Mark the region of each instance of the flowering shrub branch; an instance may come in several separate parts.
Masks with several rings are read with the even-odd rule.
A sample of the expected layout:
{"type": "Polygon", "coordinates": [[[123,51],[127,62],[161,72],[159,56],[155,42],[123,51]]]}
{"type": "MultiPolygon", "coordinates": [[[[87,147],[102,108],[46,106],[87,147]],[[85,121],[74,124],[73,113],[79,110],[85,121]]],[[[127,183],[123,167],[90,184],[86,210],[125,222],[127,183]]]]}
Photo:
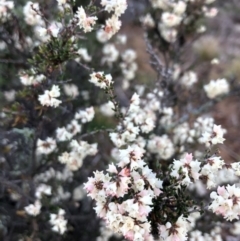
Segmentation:
{"type": "MultiPolygon", "coordinates": [[[[224,143],[226,130],[209,114],[210,108],[231,94],[239,86],[220,76],[207,84],[198,73],[198,62],[191,53],[192,47],[206,30],[203,22],[216,16],[218,12],[214,0],[150,0],[141,17],[135,21],[142,27],[150,65],[155,72],[154,77],[149,76],[144,86],[133,80],[139,76],[136,51],[126,47],[127,37],[119,33],[122,24],[121,17],[127,10],[127,0],[106,0],[85,2],[60,0],[43,3],[24,1],[15,4],[11,1],[1,0],[0,5],[0,18],[1,24],[0,49],[4,57],[0,62],[11,66],[9,86],[14,89],[5,92],[6,103],[0,115],[2,132],[0,145],[2,152],[0,156],[1,173],[0,182],[1,190],[0,237],[6,240],[93,240],[155,240],[181,241],[187,240],[226,240],[230,232],[234,236],[239,234],[240,200],[239,179],[240,162],[225,162],[218,148],[224,143]],[[17,31],[11,31],[14,21],[20,21],[17,31]],[[155,79],[150,86],[150,78],[155,79]],[[94,211],[103,223],[95,216],[94,211]]],[[[208,59],[208,67],[218,65],[219,59],[208,59]]],[[[209,78],[207,69],[204,78],[209,78]]]]}

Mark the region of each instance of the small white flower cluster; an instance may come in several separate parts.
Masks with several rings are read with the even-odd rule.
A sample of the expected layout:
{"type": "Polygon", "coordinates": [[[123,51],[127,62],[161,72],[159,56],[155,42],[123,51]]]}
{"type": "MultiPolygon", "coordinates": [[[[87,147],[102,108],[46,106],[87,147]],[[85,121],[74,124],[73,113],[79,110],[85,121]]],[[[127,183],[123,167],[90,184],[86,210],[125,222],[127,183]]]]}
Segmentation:
{"type": "Polygon", "coordinates": [[[73,178],[73,173],[67,168],[65,168],[61,171],[54,170],[51,166],[51,168],[42,173],[39,174],[34,177],[34,181],[37,183],[42,182],[47,182],[53,179],[60,181],[67,182],[71,182],[73,178]]]}
{"type": "Polygon", "coordinates": [[[195,181],[199,179],[200,174],[199,174],[201,162],[197,161],[198,160],[193,160],[192,154],[186,154],[186,156],[182,159],[178,160],[174,160],[172,167],[172,172],[169,174],[179,180],[181,180],[181,184],[188,186],[191,182],[192,184],[192,180],[195,181]]]}
{"type": "Polygon", "coordinates": [[[221,171],[225,164],[223,160],[220,157],[214,156],[211,157],[206,160],[206,161],[205,165],[201,168],[201,172],[200,172],[202,180],[206,182],[207,189],[215,188],[219,181],[219,172],[221,171]]]}
{"type": "Polygon", "coordinates": [[[56,129],[56,137],[57,141],[61,142],[65,141],[69,141],[77,134],[81,132],[82,128],[82,126],[77,122],[80,120],[82,124],[92,121],[93,117],[94,119],[95,112],[93,107],[89,107],[84,110],[80,110],[79,112],[75,113],[75,116],[73,120],[65,127],[60,127],[56,129]]]}
{"type": "Polygon", "coordinates": [[[159,231],[161,240],[170,241],[176,241],[174,240],[182,241],[186,241],[187,239],[188,226],[188,222],[187,219],[182,216],[180,216],[175,224],[172,225],[170,222],[168,222],[164,225],[159,225],[159,231]]]}
{"type": "Polygon", "coordinates": [[[137,69],[138,69],[137,63],[135,62],[137,55],[135,51],[131,49],[128,49],[122,53],[121,58],[122,58],[123,62],[120,63],[120,67],[122,71],[124,79],[123,81],[123,85],[124,89],[127,89],[129,86],[129,81],[133,79],[135,77],[137,69]]]}
{"type": "Polygon", "coordinates": [[[91,32],[93,29],[93,27],[96,23],[97,17],[95,16],[88,16],[85,11],[83,7],[81,6],[80,8],[79,6],[75,16],[78,20],[77,24],[85,33],[87,32],[91,32]]]}
{"type": "MultiPolygon", "coordinates": [[[[152,3],[153,8],[161,10],[161,20],[158,24],[158,28],[162,36],[167,42],[172,43],[176,41],[179,29],[180,24],[187,25],[193,17],[188,15],[187,11],[186,11],[189,5],[193,5],[195,2],[195,0],[176,0],[172,1],[164,0],[151,0],[151,5],[152,3]]],[[[199,3],[198,9],[202,14],[204,16],[211,18],[217,15],[218,10],[216,8],[212,8],[207,6],[213,2],[202,1],[200,5],[199,3]]],[[[150,14],[147,14],[142,20],[144,25],[151,28],[151,27],[155,26],[155,22],[150,14]]],[[[196,5],[192,6],[192,7],[196,8],[196,5]]],[[[200,32],[199,30],[196,31],[200,32]]]]}
{"type": "Polygon", "coordinates": [[[62,24],[58,22],[53,22],[47,27],[49,28],[42,27],[40,26],[36,27],[35,31],[36,31],[42,42],[46,42],[50,39],[50,35],[51,36],[55,38],[57,38],[61,28],[62,28],[62,24]]]}
{"type": "Polygon", "coordinates": [[[238,221],[233,224],[233,228],[231,229],[231,233],[238,236],[240,235],[240,221],[238,221]]]}
{"type": "Polygon", "coordinates": [[[13,89],[12,90],[4,91],[3,94],[5,98],[8,102],[11,102],[15,100],[16,91],[13,89]]]}
{"type": "Polygon", "coordinates": [[[101,105],[99,111],[100,109],[100,112],[104,115],[108,117],[110,117],[114,116],[115,112],[114,111],[114,104],[110,101],[109,101],[106,103],[101,105]]]}
{"type": "Polygon", "coordinates": [[[63,209],[59,209],[58,214],[50,214],[50,221],[49,221],[52,226],[52,230],[61,234],[65,233],[65,232],[67,229],[67,220],[65,220],[64,215],[65,215],[65,211],[63,209]]]}
{"type": "Polygon", "coordinates": [[[140,102],[139,95],[135,93],[132,97],[130,103],[130,105],[123,121],[123,125],[121,124],[116,128],[121,132],[113,132],[109,134],[110,138],[115,145],[116,147],[120,147],[126,144],[131,143],[137,141],[137,136],[139,135],[140,131],[144,133],[149,133],[154,127],[154,116],[148,106],[142,109],[140,109],[140,102]]]}
{"type": "Polygon", "coordinates": [[[106,21],[104,30],[100,30],[100,35],[104,35],[105,37],[103,38],[108,39],[109,39],[120,30],[121,25],[121,21],[119,19],[122,14],[126,11],[127,7],[127,1],[125,0],[101,0],[101,2],[100,4],[104,7],[105,11],[110,12],[108,13],[113,12],[113,15],[109,18],[106,21]]]}
{"type": "Polygon", "coordinates": [[[101,62],[104,64],[106,63],[107,65],[111,67],[114,62],[116,62],[119,56],[119,52],[115,46],[115,45],[111,43],[106,43],[108,44],[105,44],[102,51],[103,55],[101,62]]]}
{"type": "Polygon", "coordinates": [[[51,204],[54,204],[55,205],[62,201],[66,201],[67,200],[71,197],[71,193],[69,191],[65,191],[63,187],[64,186],[59,185],[56,191],[54,196],[53,196],[51,200],[51,204]]]}
{"type": "Polygon", "coordinates": [[[64,141],[68,141],[72,139],[75,135],[81,132],[82,128],[82,127],[75,118],[65,127],[60,127],[56,129],[56,137],[57,141],[61,142],[64,141]]]}
{"type": "MultiPolygon", "coordinates": [[[[73,172],[66,167],[61,171],[60,170],[58,171],[54,170],[51,166],[51,168],[44,172],[39,174],[34,177],[34,181],[37,183],[41,182],[58,181],[58,186],[54,191],[51,200],[51,204],[53,204],[55,205],[60,202],[60,201],[69,199],[71,197],[71,193],[67,191],[64,190],[63,185],[67,183],[65,182],[71,183],[73,180],[73,172]]],[[[47,190],[44,190],[45,192],[50,188],[44,188],[47,190]]],[[[41,192],[38,191],[38,192],[41,196],[41,192]]]]}
{"type": "Polygon", "coordinates": [[[10,16],[10,9],[11,11],[14,7],[14,2],[12,1],[1,0],[0,5],[0,20],[4,22],[5,21],[7,21],[10,16]]]}
{"type": "Polygon", "coordinates": [[[151,28],[153,28],[155,25],[154,19],[152,17],[148,12],[145,16],[140,19],[140,20],[144,27],[151,28]]]}
{"type": "Polygon", "coordinates": [[[25,18],[25,22],[29,25],[33,26],[37,25],[40,26],[44,26],[44,22],[42,18],[38,13],[40,12],[40,8],[38,3],[34,3],[30,1],[28,1],[24,7],[23,9],[23,13],[25,18]]]}
{"type": "MultiPolygon", "coordinates": [[[[209,233],[202,233],[201,231],[197,230],[191,231],[189,239],[189,241],[223,241],[221,234],[221,228],[217,227],[216,227],[209,233]]],[[[216,224],[219,225],[220,227],[220,224],[216,224]]]]}
{"type": "Polygon", "coordinates": [[[183,19],[185,15],[185,12],[188,4],[183,1],[180,1],[178,2],[169,3],[167,9],[163,9],[166,11],[162,13],[161,20],[158,25],[158,28],[163,38],[170,43],[175,42],[178,33],[177,30],[178,26],[179,26],[183,19]]]}
{"type": "Polygon", "coordinates": [[[227,187],[221,186],[218,187],[217,192],[212,192],[210,196],[213,200],[211,206],[210,204],[209,209],[213,211],[214,213],[222,215],[225,219],[231,221],[235,219],[239,220],[240,212],[240,188],[239,188],[234,185],[227,185],[227,187]]]}
{"type": "Polygon", "coordinates": [[[84,109],[86,110],[81,110],[76,113],[75,112],[75,117],[73,117],[77,120],[81,120],[81,123],[85,123],[90,122],[92,121],[95,115],[95,112],[93,107],[89,107],[89,108],[84,109]]]}
{"type": "Polygon", "coordinates": [[[153,8],[158,9],[166,10],[168,6],[169,2],[170,1],[164,0],[160,1],[162,0],[152,0],[150,1],[151,3],[153,8]]]}
{"type": "Polygon", "coordinates": [[[220,125],[216,125],[214,124],[212,132],[207,132],[203,133],[203,136],[201,141],[207,144],[214,145],[223,143],[223,142],[225,139],[224,140],[223,136],[225,133],[226,132],[225,129],[223,129],[220,125]]]}
{"type": "Polygon", "coordinates": [[[191,88],[193,85],[194,84],[198,81],[197,74],[195,72],[191,71],[187,71],[187,73],[186,71],[182,77],[181,76],[180,83],[187,88],[191,88]]]}
{"type": "Polygon", "coordinates": [[[90,62],[92,59],[92,58],[89,54],[87,49],[85,48],[80,48],[76,53],[80,56],[74,59],[76,60],[74,61],[78,62],[82,61],[82,60],[86,62],[90,62]]]}
{"type": "Polygon", "coordinates": [[[165,160],[167,160],[172,157],[175,152],[175,148],[172,142],[167,135],[157,136],[154,135],[150,136],[147,147],[150,152],[158,155],[158,158],[165,160]]]}
{"type": "Polygon", "coordinates": [[[45,90],[44,94],[40,95],[39,95],[38,99],[42,106],[46,106],[48,107],[50,106],[55,108],[59,106],[62,102],[62,101],[57,99],[60,95],[60,90],[59,86],[55,85],[54,84],[49,92],[49,90],[45,90]]]}
{"type": "Polygon", "coordinates": [[[64,84],[63,87],[64,93],[68,96],[73,98],[77,98],[75,97],[79,96],[79,91],[77,85],[73,84],[64,84]]]}
{"type": "Polygon", "coordinates": [[[87,157],[85,156],[92,155],[90,156],[96,155],[97,151],[97,144],[88,144],[88,143],[84,141],[79,141],[73,140],[70,142],[71,152],[65,152],[60,155],[58,159],[61,163],[66,165],[68,169],[72,170],[70,171],[75,171],[79,169],[82,166],[83,162],[83,160],[87,157]]]}
{"type": "MultiPolygon", "coordinates": [[[[231,165],[232,166],[228,166],[226,163],[223,167],[225,168],[219,170],[217,176],[216,181],[217,185],[222,185],[228,183],[237,183],[239,181],[238,177],[239,179],[238,171],[234,169],[235,168],[231,165]]],[[[239,165],[238,162],[237,164],[239,165]]]]}
{"type": "Polygon", "coordinates": [[[89,82],[90,82],[103,89],[109,88],[112,84],[113,83],[111,74],[109,74],[105,75],[104,72],[93,72],[90,76],[89,82]]]}
{"type": "MultiPolygon", "coordinates": [[[[215,156],[209,157],[205,162],[203,166],[199,161],[192,161],[192,154],[187,154],[184,159],[176,160],[173,162],[171,175],[177,179],[181,179],[181,184],[187,185],[194,183],[198,189],[197,185],[201,183],[197,182],[200,179],[205,183],[208,189],[215,187],[220,179],[219,176],[224,174],[228,169],[223,169],[225,166],[225,164],[221,157],[215,156]],[[224,173],[220,172],[224,170],[224,173]]],[[[211,145],[215,145],[224,141],[222,137],[223,133],[221,127],[214,125],[213,132],[203,134],[204,136],[208,136],[207,143],[211,143],[211,145]]],[[[233,169],[235,170],[236,174],[238,174],[239,167],[238,163],[233,164],[235,168],[230,169],[232,174],[226,174],[232,176],[234,175],[233,169]]],[[[222,178],[223,182],[229,180],[229,178],[222,178]]]]}
{"type": "Polygon", "coordinates": [[[40,211],[42,206],[40,201],[38,200],[37,200],[33,203],[35,204],[31,204],[27,206],[24,208],[27,214],[32,216],[36,216],[40,214],[40,211]]]}
{"type": "Polygon", "coordinates": [[[58,4],[58,5],[62,5],[66,4],[68,0],[57,0],[58,4]]]}
{"type": "Polygon", "coordinates": [[[205,17],[210,18],[214,18],[218,13],[218,9],[213,7],[214,8],[209,8],[205,6],[204,5],[202,9],[205,16],[205,17]]]}
{"type": "Polygon", "coordinates": [[[153,173],[142,159],[143,150],[137,146],[133,146],[119,151],[119,157],[120,161],[116,167],[114,164],[109,165],[108,172],[107,174],[96,171],[94,174],[94,178],[89,178],[87,183],[85,184],[85,188],[89,196],[96,200],[96,206],[95,210],[97,215],[105,219],[108,228],[109,228],[115,232],[121,233],[128,239],[135,241],[154,240],[150,233],[150,224],[147,218],[152,209],[152,199],[161,193],[160,188],[162,188],[162,181],[156,178],[156,174],[153,173]]]}
{"type": "Polygon", "coordinates": [[[42,75],[36,75],[34,71],[35,70],[31,70],[31,75],[29,75],[25,73],[21,73],[19,74],[20,78],[22,84],[26,86],[38,85],[40,83],[46,78],[45,76],[41,74],[42,75]]]}
{"type": "Polygon", "coordinates": [[[226,130],[221,127],[214,124],[214,119],[210,117],[204,117],[200,116],[194,122],[192,127],[191,128],[187,122],[185,122],[176,126],[173,131],[174,137],[173,136],[174,142],[175,144],[192,143],[196,142],[200,144],[204,144],[207,146],[212,143],[213,144],[222,143],[220,142],[225,140],[221,139],[224,133],[225,135],[226,131],[226,130]],[[216,131],[216,137],[214,133],[214,132],[216,131]]]}
{"type": "Polygon", "coordinates": [[[72,194],[72,197],[74,201],[79,201],[83,199],[86,195],[86,192],[83,187],[83,183],[82,185],[75,187],[72,194]]]}
{"type": "Polygon", "coordinates": [[[213,99],[219,96],[226,94],[228,94],[230,89],[229,84],[226,79],[218,79],[216,80],[211,80],[209,84],[205,85],[204,84],[204,89],[208,97],[208,98],[213,99]]]}
{"type": "Polygon", "coordinates": [[[41,201],[41,199],[44,193],[46,195],[50,195],[52,194],[52,190],[51,187],[45,184],[41,184],[36,188],[35,197],[37,198],[34,204],[31,204],[27,206],[24,208],[27,214],[32,216],[36,216],[40,214],[40,211],[42,206],[41,201]]]}
{"type": "Polygon", "coordinates": [[[52,190],[51,186],[44,184],[40,184],[36,189],[36,190],[35,194],[36,198],[41,199],[43,195],[50,195],[52,194],[52,190]]]}
{"type": "Polygon", "coordinates": [[[113,232],[113,231],[108,228],[106,228],[106,225],[104,221],[102,221],[100,225],[101,225],[100,230],[100,236],[97,237],[96,241],[104,241],[108,240],[112,237],[121,238],[121,235],[113,232]]]}
{"type": "MultiPolygon", "coordinates": [[[[31,204],[25,207],[25,211],[28,215],[35,216],[39,215],[42,207],[41,198],[42,200],[43,195],[48,195],[48,196],[52,195],[52,187],[43,183],[40,183],[36,189],[35,194],[36,200],[34,204],[31,204]]],[[[35,182],[43,181],[45,182],[50,180],[51,179],[65,181],[71,181],[72,175],[73,174],[66,169],[62,172],[58,172],[52,169],[50,169],[50,170],[35,177],[35,182]]],[[[61,234],[63,234],[67,229],[67,222],[64,218],[65,211],[61,209],[60,209],[57,215],[55,214],[50,214],[50,221],[49,221],[52,226],[52,230],[61,234]]],[[[56,198],[57,200],[61,199],[64,200],[70,197],[71,193],[64,193],[63,190],[62,186],[59,186],[57,190],[57,194],[55,198],[52,199],[52,203],[56,203],[56,198]]]]}
{"type": "Polygon", "coordinates": [[[46,140],[44,140],[38,139],[37,142],[37,148],[36,150],[37,154],[45,154],[47,155],[53,152],[57,147],[56,142],[53,138],[49,137],[47,137],[46,140]]]}

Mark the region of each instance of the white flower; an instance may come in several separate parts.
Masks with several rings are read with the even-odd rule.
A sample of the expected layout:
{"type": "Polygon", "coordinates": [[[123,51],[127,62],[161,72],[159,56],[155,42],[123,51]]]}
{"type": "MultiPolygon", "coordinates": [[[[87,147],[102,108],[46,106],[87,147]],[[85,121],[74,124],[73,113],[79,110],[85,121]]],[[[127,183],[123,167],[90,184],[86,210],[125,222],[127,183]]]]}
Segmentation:
{"type": "Polygon", "coordinates": [[[236,176],[240,176],[240,162],[236,162],[231,164],[232,168],[233,169],[236,176]]]}
{"type": "Polygon", "coordinates": [[[205,4],[210,4],[216,1],[214,0],[205,0],[205,4]]]}
{"type": "Polygon", "coordinates": [[[67,220],[64,219],[64,217],[65,211],[63,209],[59,209],[59,210],[58,214],[50,214],[50,221],[49,221],[52,226],[52,230],[61,234],[63,234],[67,229],[67,220]]]}
{"type": "Polygon", "coordinates": [[[102,63],[106,63],[110,65],[111,67],[111,64],[117,60],[119,55],[119,51],[116,48],[114,44],[107,44],[103,47],[103,51],[104,57],[102,59],[102,63]]]}
{"type": "Polygon", "coordinates": [[[80,111],[76,113],[74,118],[78,120],[80,119],[82,123],[86,123],[92,121],[94,117],[95,113],[95,112],[93,107],[89,107],[89,108],[84,109],[86,110],[80,110],[80,111]]]}
{"type": "Polygon", "coordinates": [[[100,112],[104,115],[109,117],[114,116],[115,112],[114,111],[114,104],[110,101],[109,101],[106,103],[101,105],[100,108],[100,112]]]}
{"type": "Polygon", "coordinates": [[[140,19],[142,23],[145,27],[153,28],[155,25],[154,19],[152,17],[149,13],[147,14],[143,17],[140,19]]]}
{"type": "Polygon", "coordinates": [[[52,194],[52,190],[51,186],[44,184],[40,184],[36,189],[36,190],[35,194],[36,198],[41,199],[43,194],[47,195],[51,195],[52,194]]]}
{"type": "Polygon", "coordinates": [[[168,42],[172,43],[176,41],[177,35],[178,34],[177,30],[172,28],[168,28],[162,24],[160,22],[158,26],[160,33],[161,31],[161,36],[168,42]]]}
{"type": "Polygon", "coordinates": [[[175,151],[174,146],[172,142],[168,137],[167,135],[162,135],[164,136],[154,136],[150,137],[150,139],[148,143],[148,149],[151,153],[155,153],[159,155],[159,157],[165,160],[170,158],[174,153],[175,151]]]}
{"type": "Polygon", "coordinates": [[[61,127],[63,128],[57,128],[56,131],[56,139],[59,141],[66,141],[71,139],[72,138],[72,134],[71,133],[67,131],[65,127],[61,127]]]}
{"type": "Polygon", "coordinates": [[[104,73],[102,72],[95,72],[90,75],[90,77],[91,77],[89,81],[90,82],[94,84],[99,87],[104,89],[111,86],[112,82],[112,76],[110,74],[104,75],[104,73]]]}
{"type": "Polygon", "coordinates": [[[187,236],[188,228],[187,230],[188,224],[187,219],[182,217],[184,216],[180,216],[175,224],[170,224],[172,223],[168,222],[164,225],[159,225],[159,229],[161,240],[173,241],[176,240],[186,241],[187,240],[187,236]]]}
{"type": "Polygon", "coordinates": [[[240,206],[240,189],[234,186],[233,184],[232,186],[228,185],[227,187],[221,186],[218,187],[217,192],[212,192],[210,195],[211,199],[214,199],[209,207],[209,209],[213,211],[214,213],[222,215],[225,219],[231,221],[235,219],[239,219],[240,211],[239,204],[240,206]]]}
{"type": "Polygon", "coordinates": [[[205,16],[209,18],[211,18],[215,17],[218,13],[218,9],[216,8],[210,8],[212,9],[207,9],[205,12],[205,16]]]}
{"type": "Polygon", "coordinates": [[[80,28],[82,28],[85,33],[87,32],[91,32],[93,29],[93,27],[96,23],[97,18],[96,16],[92,17],[86,15],[85,11],[82,6],[80,8],[79,6],[76,14],[77,19],[78,17],[78,21],[77,26],[78,24],[80,28]]]}
{"type": "Polygon", "coordinates": [[[37,142],[37,153],[41,154],[45,154],[47,155],[53,152],[56,148],[56,142],[53,138],[49,137],[45,140],[38,139],[37,142]]]}
{"type": "MultiPolygon", "coordinates": [[[[47,29],[44,27],[39,26],[35,29],[39,36],[39,38],[40,36],[42,41],[43,37],[46,37],[48,34],[47,29]]],[[[48,38],[45,39],[48,40],[48,38]]]]}
{"type": "Polygon", "coordinates": [[[127,1],[125,0],[101,0],[101,5],[105,7],[105,9],[107,12],[111,12],[113,11],[115,15],[119,17],[121,15],[126,11],[127,7],[127,1]]]}
{"type": "Polygon", "coordinates": [[[42,82],[43,79],[45,79],[45,76],[43,75],[30,76],[26,74],[22,74],[24,75],[20,75],[20,79],[22,84],[27,86],[34,85],[35,85],[42,82]]]}
{"type": "Polygon", "coordinates": [[[105,28],[104,30],[107,35],[108,40],[109,39],[120,30],[121,25],[121,21],[119,20],[117,16],[113,15],[112,17],[106,20],[105,28]]]}
{"type": "Polygon", "coordinates": [[[128,49],[124,51],[121,56],[124,62],[129,63],[133,62],[135,60],[137,56],[136,51],[135,51],[132,49],[128,49]]]}
{"type": "Polygon", "coordinates": [[[187,71],[189,72],[186,72],[180,80],[181,84],[182,84],[188,88],[190,88],[193,84],[197,82],[198,80],[196,73],[192,71],[187,71]]]}
{"type": "Polygon", "coordinates": [[[173,10],[175,14],[181,16],[186,10],[187,4],[183,1],[179,1],[179,2],[174,4],[173,6],[174,8],[173,10]]]}
{"type": "Polygon", "coordinates": [[[60,155],[58,159],[60,163],[65,164],[68,169],[72,171],[76,171],[81,167],[83,163],[83,159],[82,156],[78,155],[76,152],[72,152],[68,153],[69,152],[63,152],[61,156],[60,155]]]}
{"type": "Polygon", "coordinates": [[[234,223],[232,228],[231,229],[231,233],[232,233],[237,236],[239,236],[240,234],[240,221],[234,223]]]}
{"type": "Polygon", "coordinates": [[[82,165],[83,163],[84,158],[89,155],[95,155],[97,152],[97,144],[88,144],[88,143],[83,141],[77,142],[76,140],[72,140],[70,143],[70,146],[72,150],[70,153],[66,152],[62,153],[62,155],[58,157],[59,162],[66,165],[69,170],[74,171],[78,170],[82,165]]]}
{"type": "Polygon", "coordinates": [[[92,58],[88,53],[88,50],[85,48],[80,48],[77,52],[78,55],[79,53],[80,57],[76,59],[76,61],[80,61],[82,58],[85,62],[89,62],[93,59],[92,58]]]}
{"type": "Polygon", "coordinates": [[[5,91],[3,92],[4,96],[7,101],[11,102],[15,100],[15,96],[16,92],[15,90],[8,90],[10,91],[5,91]]]}
{"type": "Polygon", "coordinates": [[[162,15],[162,23],[167,27],[174,27],[180,24],[180,23],[182,19],[181,17],[172,13],[166,12],[165,11],[162,15]]]}
{"type": "Polygon", "coordinates": [[[39,26],[38,25],[35,29],[42,41],[45,42],[50,39],[50,35],[56,38],[57,38],[59,32],[62,26],[62,24],[61,23],[53,22],[53,24],[52,22],[48,28],[47,28],[39,26]]]}
{"type": "Polygon", "coordinates": [[[157,8],[165,10],[169,7],[170,3],[169,0],[150,0],[151,4],[152,4],[153,8],[157,8]]]}
{"type": "Polygon", "coordinates": [[[122,136],[118,133],[109,133],[109,136],[111,140],[115,145],[116,147],[120,147],[124,145],[125,143],[126,145],[126,143],[122,136]]]}
{"type": "Polygon", "coordinates": [[[64,84],[63,87],[63,89],[66,95],[70,97],[76,98],[79,94],[79,92],[78,87],[74,84],[64,84]]]}
{"type": "Polygon", "coordinates": [[[76,135],[76,134],[81,132],[82,128],[82,126],[76,121],[78,120],[73,119],[75,120],[73,120],[68,124],[66,130],[67,128],[67,131],[71,133],[72,137],[76,135]]]}
{"type": "Polygon", "coordinates": [[[219,143],[224,143],[222,142],[226,139],[223,138],[224,133],[226,132],[225,129],[221,128],[221,125],[216,125],[214,124],[212,133],[207,132],[203,133],[203,140],[201,140],[207,144],[208,143],[209,143],[213,145],[215,145],[219,143]]]}
{"type": "Polygon", "coordinates": [[[206,30],[206,26],[202,25],[197,29],[197,33],[204,33],[206,30]]]}
{"type": "Polygon", "coordinates": [[[108,41],[108,34],[102,29],[98,30],[96,33],[96,37],[97,39],[100,43],[104,43],[108,41]]]}
{"type": "Polygon", "coordinates": [[[218,96],[229,93],[229,85],[226,79],[219,79],[215,80],[211,80],[209,84],[204,86],[204,89],[207,95],[210,99],[216,98],[218,96]]]}
{"type": "Polygon", "coordinates": [[[38,200],[36,200],[34,204],[31,204],[27,206],[24,208],[27,214],[31,215],[32,216],[36,216],[40,214],[40,212],[42,205],[41,207],[41,202],[38,200]]]}
{"type": "Polygon", "coordinates": [[[86,196],[86,192],[83,188],[83,185],[79,185],[81,186],[77,186],[73,191],[72,197],[74,201],[79,201],[85,197],[86,196]]]}
{"type": "Polygon", "coordinates": [[[117,43],[120,44],[125,45],[127,41],[127,36],[124,34],[118,34],[117,37],[117,43]]]}
{"type": "Polygon", "coordinates": [[[58,4],[61,5],[66,4],[67,0],[57,0],[58,4]]]}
{"type": "Polygon", "coordinates": [[[214,65],[218,65],[220,61],[219,60],[218,58],[215,58],[211,60],[211,64],[214,65]]]}
{"type": "Polygon", "coordinates": [[[49,93],[51,97],[56,98],[54,97],[59,97],[60,95],[60,90],[59,86],[53,85],[52,88],[49,93]]]}
{"type": "Polygon", "coordinates": [[[50,106],[55,107],[55,108],[59,106],[62,102],[62,101],[55,98],[60,96],[60,90],[58,86],[54,85],[53,85],[51,90],[49,91],[50,90],[45,90],[44,94],[43,95],[39,95],[38,99],[42,106],[48,106],[48,107],[50,106]]]}
{"type": "Polygon", "coordinates": [[[38,3],[34,3],[30,1],[28,1],[24,7],[23,9],[23,13],[25,18],[25,22],[30,25],[34,26],[35,25],[44,26],[44,21],[43,21],[41,16],[37,13],[40,11],[39,5],[38,3]]]}
{"type": "Polygon", "coordinates": [[[48,31],[52,34],[51,35],[56,38],[58,37],[58,34],[61,28],[62,28],[62,24],[58,22],[53,22],[55,23],[50,23],[52,24],[48,27],[48,31]]]}
{"type": "Polygon", "coordinates": [[[129,110],[129,113],[133,113],[131,112],[135,113],[139,110],[140,100],[139,95],[136,93],[134,93],[131,99],[129,108],[128,112],[129,110]]]}

